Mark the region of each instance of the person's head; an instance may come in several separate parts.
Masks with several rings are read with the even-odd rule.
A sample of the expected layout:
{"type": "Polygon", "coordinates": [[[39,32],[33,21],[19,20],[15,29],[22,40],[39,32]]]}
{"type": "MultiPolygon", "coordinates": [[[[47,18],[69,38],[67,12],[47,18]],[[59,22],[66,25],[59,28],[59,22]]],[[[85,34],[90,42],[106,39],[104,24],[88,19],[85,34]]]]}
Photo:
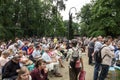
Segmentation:
{"type": "Polygon", "coordinates": [[[40,50],[40,46],[38,44],[36,47],[36,50],[40,50]]]}
{"type": "Polygon", "coordinates": [[[13,44],[15,48],[18,48],[18,44],[16,43],[13,44]]]}
{"type": "Polygon", "coordinates": [[[98,36],[97,39],[97,40],[102,42],[103,40],[102,36],[98,36]]]}
{"type": "Polygon", "coordinates": [[[57,46],[56,49],[57,50],[59,51],[60,50],[60,46],[57,46]]]}
{"type": "Polygon", "coordinates": [[[52,46],[50,46],[49,49],[49,51],[53,51],[54,47],[52,46]]]}
{"type": "Polygon", "coordinates": [[[18,63],[19,63],[20,59],[20,56],[17,54],[15,54],[12,59],[13,62],[18,63]]]}
{"type": "Polygon", "coordinates": [[[19,52],[18,50],[18,54],[21,58],[25,53],[24,51],[20,50],[19,52]]]}
{"type": "Polygon", "coordinates": [[[74,39],[72,41],[72,46],[75,47],[77,46],[77,41],[78,40],[74,39]]]}
{"type": "Polygon", "coordinates": [[[7,58],[10,54],[11,53],[7,50],[4,50],[1,55],[5,58],[7,58]]]}
{"type": "Polygon", "coordinates": [[[95,42],[97,39],[98,38],[94,38],[91,40],[95,42]]]}
{"type": "Polygon", "coordinates": [[[109,39],[108,37],[104,39],[104,43],[109,46],[111,43],[112,42],[110,38],[109,39]]]}
{"type": "Polygon", "coordinates": [[[22,69],[17,70],[18,74],[18,76],[17,80],[28,80],[29,78],[29,74],[30,76],[29,71],[27,68],[28,67],[23,66],[23,67],[20,68],[22,69]]]}
{"type": "Polygon", "coordinates": [[[18,41],[20,39],[17,37],[16,36],[15,41],[18,41]]]}
{"type": "Polygon", "coordinates": [[[35,67],[39,69],[40,70],[46,68],[46,62],[41,59],[39,60],[35,63],[35,67]]]}

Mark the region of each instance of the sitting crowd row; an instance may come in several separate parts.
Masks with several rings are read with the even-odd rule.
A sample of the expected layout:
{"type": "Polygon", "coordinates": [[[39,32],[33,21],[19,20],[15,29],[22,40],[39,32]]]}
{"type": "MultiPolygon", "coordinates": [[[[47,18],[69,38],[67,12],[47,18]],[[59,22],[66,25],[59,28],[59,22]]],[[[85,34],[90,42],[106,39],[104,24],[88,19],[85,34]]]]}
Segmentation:
{"type": "Polygon", "coordinates": [[[67,50],[73,46],[70,43],[68,47],[66,41],[62,41],[60,42],[56,39],[58,38],[52,39],[54,40],[48,39],[48,40],[44,38],[40,42],[39,40],[34,42],[30,41],[31,40],[24,41],[18,38],[16,38],[14,43],[10,40],[7,44],[3,43],[1,45],[0,49],[1,53],[0,62],[0,73],[2,76],[2,80],[7,80],[5,79],[14,80],[45,80],[49,80],[48,77],[48,73],[51,72],[49,73],[56,76],[54,77],[62,77],[62,73],[61,75],[59,68],[61,67],[62,68],[66,67],[63,64],[64,59],[67,57],[67,53],[71,53],[67,50]]]}

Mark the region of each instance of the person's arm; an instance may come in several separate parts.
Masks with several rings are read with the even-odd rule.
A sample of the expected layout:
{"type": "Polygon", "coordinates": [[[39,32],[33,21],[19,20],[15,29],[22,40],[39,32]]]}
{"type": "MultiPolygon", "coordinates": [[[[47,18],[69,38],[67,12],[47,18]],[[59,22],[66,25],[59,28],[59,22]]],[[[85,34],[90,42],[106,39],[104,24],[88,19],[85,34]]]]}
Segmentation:
{"type": "Polygon", "coordinates": [[[114,52],[109,49],[108,47],[106,50],[106,54],[107,52],[108,54],[111,58],[114,58],[115,57],[114,52]]]}
{"type": "Polygon", "coordinates": [[[84,70],[83,60],[82,57],[80,59],[82,68],[80,69],[83,70],[84,70]]]}

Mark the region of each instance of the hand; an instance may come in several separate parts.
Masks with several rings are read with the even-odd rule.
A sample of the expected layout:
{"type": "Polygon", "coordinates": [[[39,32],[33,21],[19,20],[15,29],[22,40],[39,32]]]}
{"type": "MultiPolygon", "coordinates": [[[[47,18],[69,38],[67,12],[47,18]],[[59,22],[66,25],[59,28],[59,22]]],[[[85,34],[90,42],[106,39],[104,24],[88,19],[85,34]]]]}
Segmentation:
{"type": "Polygon", "coordinates": [[[84,68],[82,66],[81,71],[84,71],[84,68]]]}
{"type": "Polygon", "coordinates": [[[94,53],[92,53],[92,58],[94,55],[94,53]]]}
{"type": "Polygon", "coordinates": [[[48,69],[46,68],[44,68],[44,72],[47,73],[48,73],[48,69]]]}

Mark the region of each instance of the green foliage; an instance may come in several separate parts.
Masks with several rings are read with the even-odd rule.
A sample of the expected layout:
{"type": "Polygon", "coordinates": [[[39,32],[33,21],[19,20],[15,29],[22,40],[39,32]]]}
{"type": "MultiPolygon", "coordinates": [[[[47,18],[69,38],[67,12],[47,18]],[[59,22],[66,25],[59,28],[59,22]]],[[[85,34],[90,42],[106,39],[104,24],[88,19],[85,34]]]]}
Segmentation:
{"type": "Polygon", "coordinates": [[[114,37],[119,36],[120,32],[120,18],[119,20],[120,16],[120,11],[119,13],[120,7],[119,9],[120,5],[117,3],[120,3],[120,1],[118,0],[93,0],[91,3],[87,4],[84,6],[83,7],[81,10],[81,12],[79,12],[78,17],[81,18],[81,24],[80,22],[81,30],[81,35],[84,36],[96,36],[101,35],[105,36],[109,35],[114,36],[114,37]]]}
{"type": "Polygon", "coordinates": [[[53,5],[54,0],[1,0],[0,3],[0,25],[1,23],[0,30],[0,38],[13,38],[17,36],[19,37],[30,36],[36,35],[39,36],[54,36],[55,34],[54,29],[56,25],[56,36],[64,36],[65,30],[65,28],[59,12],[57,9],[60,8],[59,10],[61,10],[65,9],[65,7],[64,0],[59,1],[59,3],[57,0],[57,6],[53,5]],[[53,9],[54,7],[54,11],[53,13],[53,9]]]}

